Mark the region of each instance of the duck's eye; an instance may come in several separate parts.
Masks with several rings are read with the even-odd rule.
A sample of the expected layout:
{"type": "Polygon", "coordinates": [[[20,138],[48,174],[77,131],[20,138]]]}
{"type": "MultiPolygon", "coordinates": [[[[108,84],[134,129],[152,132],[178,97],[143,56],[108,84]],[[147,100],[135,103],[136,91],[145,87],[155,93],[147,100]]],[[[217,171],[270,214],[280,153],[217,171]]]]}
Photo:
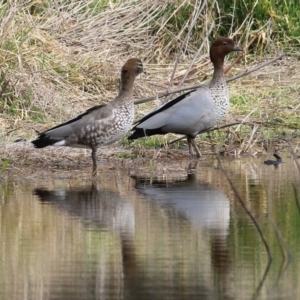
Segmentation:
{"type": "Polygon", "coordinates": [[[225,41],[224,42],[223,40],[222,45],[227,45],[229,43],[225,41]]]}

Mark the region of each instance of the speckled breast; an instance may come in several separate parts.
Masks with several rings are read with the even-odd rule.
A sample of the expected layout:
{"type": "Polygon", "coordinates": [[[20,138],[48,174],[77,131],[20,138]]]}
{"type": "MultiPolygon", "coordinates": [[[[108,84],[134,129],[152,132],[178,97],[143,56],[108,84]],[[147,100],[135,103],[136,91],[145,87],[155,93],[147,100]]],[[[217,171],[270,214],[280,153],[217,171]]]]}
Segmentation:
{"type": "Polygon", "coordinates": [[[228,112],[229,108],[229,94],[227,86],[225,81],[217,85],[215,85],[210,88],[211,92],[211,96],[213,100],[216,105],[215,118],[214,117],[216,123],[220,122],[225,116],[228,112]]]}
{"type": "Polygon", "coordinates": [[[112,133],[111,137],[110,137],[106,143],[107,144],[113,143],[114,142],[124,137],[128,132],[131,128],[134,120],[134,106],[133,102],[129,102],[131,103],[125,103],[121,106],[116,109],[114,115],[115,113],[115,122],[113,122],[112,133]]]}

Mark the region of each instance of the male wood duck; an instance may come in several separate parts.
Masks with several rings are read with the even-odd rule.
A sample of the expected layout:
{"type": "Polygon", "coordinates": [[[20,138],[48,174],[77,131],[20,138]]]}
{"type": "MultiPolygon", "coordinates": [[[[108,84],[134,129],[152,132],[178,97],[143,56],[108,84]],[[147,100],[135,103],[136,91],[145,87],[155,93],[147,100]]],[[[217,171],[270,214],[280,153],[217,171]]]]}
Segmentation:
{"type": "Polygon", "coordinates": [[[201,158],[201,153],[195,142],[195,137],[202,132],[213,127],[224,118],[228,111],[229,107],[229,95],[226,82],[224,76],[224,70],[223,68],[225,56],[231,52],[236,51],[243,51],[240,47],[235,44],[233,40],[225,37],[218,37],[212,44],[210,48],[210,58],[214,68],[213,79],[207,84],[180,96],[163,105],[157,109],[149,113],[136,122],[133,128],[134,132],[129,137],[129,139],[135,139],[146,136],[171,133],[186,135],[190,154],[194,155],[194,148],[197,157],[201,158]]]}

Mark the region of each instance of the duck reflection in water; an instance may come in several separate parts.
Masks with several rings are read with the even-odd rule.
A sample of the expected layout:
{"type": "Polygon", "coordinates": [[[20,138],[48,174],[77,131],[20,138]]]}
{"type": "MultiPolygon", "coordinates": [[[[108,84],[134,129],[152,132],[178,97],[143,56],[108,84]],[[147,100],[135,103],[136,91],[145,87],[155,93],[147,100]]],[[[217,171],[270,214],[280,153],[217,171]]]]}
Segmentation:
{"type": "Polygon", "coordinates": [[[124,199],[116,192],[99,189],[94,185],[90,187],[82,188],[75,189],[77,188],[49,190],[41,188],[35,189],[35,194],[39,197],[42,202],[54,205],[61,210],[65,211],[72,215],[79,217],[82,221],[90,222],[104,228],[108,228],[112,230],[120,232],[122,234],[133,234],[135,224],[134,219],[134,211],[132,205],[124,199]]]}
{"type": "Polygon", "coordinates": [[[216,270],[215,274],[223,273],[228,275],[230,269],[231,263],[228,252],[227,239],[229,229],[230,217],[230,201],[223,191],[216,188],[209,184],[201,182],[194,173],[188,173],[186,180],[168,182],[164,180],[155,180],[151,179],[134,177],[136,181],[136,187],[138,191],[146,196],[153,202],[161,207],[169,213],[173,217],[185,219],[188,226],[191,226],[196,229],[207,231],[211,240],[211,258],[213,266],[216,270]]]}
{"type": "MultiPolygon", "coordinates": [[[[150,184],[146,179],[135,178],[137,188],[132,191],[136,195],[145,195],[138,201],[131,202],[117,192],[113,192],[103,189],[98,189],[94,186],[79,189],[63,188],[54,190],[36,189],[35,193],[43,203],[51,205],[85,223],[95,225],[100,230],[112,231],[120,240],[121,263],[122,270],[109,270],[111,264],[117,264],[117,260],[102,262],[101,255],[92,262],[98,266],[94,275],[89,272],[90,278],[86,284],[92,292],[99,291],[99,295],[108,295],[115,299],[200,299],[216,299],[217,295],[231,295],[230,284],[231,263],[227,247],[227,239],[230,217],[230,204],[228,199],[222,191],[200,181],[195,174],[188,174],[185,180],[178,182],[170,182],[154,181],[150,184]],[[172,240],[182,233],[196,232],[195,229],[202,233],[189,235],[195,239],[192,243],[202,243],[203,247],[190,248],[193,252],[187,252],[201,264],[194,266],[189,265],[190,260],[183,260],[169,261],[179,255],[172,256],[172,246],[170,251],[161,256],[153,246],[161,244],[161,238],[170,239],[170,246],[180,241],[172,240]],[[166,221],[166,215],[174,226],[170,226],[167,232],[155,232],[156,239],[149,238],[151,228],[145,225],[145,229],[139,233],[137,221],[153,223],[156,219],[166,221]],[[152,218],[149,214],[149,210],[159,213],[152,218]],[[161,272],[160,263],[168,267],[161,272]],[[192,281],[186,282],[181,276],[186,276],[192,281]],[[214,271],[210,274],[205,272],[212,267],[214,271]],[[163,256],[167,261],[162,262],[158,260],[163,256]],[[199,237],[204,239],[197,241],[199,237]],[[207,249],[203,253],[201,249],[207,249]],[[161,214],[162,209],[165,213],[161,214]]],[[[67,286],[62,281],[61,288],[61,294],[66,293],[67,286]]],[[[116,252],[117,248],[104,250],[116,252]]],[[[57,286],[53,285],[52,290],[56,290],[57,286]]],[[[75,293],[73,299],[78,299],[75,293]]]]}
{"type": "MultiPolygon", "coordinates": [[[[66,212],[82,221],[87,225],[91,224],[95,230],[104,231],[112,231],[120,236],[122,263],[123,269],[121,273],[117,274],[115,273],[109,276],[108,271],[111,267],[101,261],[101,255],[99,255],[99,264],[103,270],[95,275],[95,288],[103,294],[107,295],[112,293],[116,296],[122,293],[123,288],[121,283],[124,277],[129,277],[136,272],[137,263],[134,243],[133,239],[135,227],[135,218],[134,209],[131,203],[122,198],[120,194],[116,192],[108,191],[104,189],[97,189],[94,184],[90,187],[82,188],[72,188],[49,190],[42,188],[37,188],[34,192],[39,198],[42,203],[53,205],[61,211],[66,212]],[[114,287],[113,292],[111,286],[113,285],[114,287]],[[113,283],[109,281],[113,279],[113,283]]],[[[78,295],[75,294],[73,299],[78,299],[78,295]]],[[[88,286],[92,287],[91,282],[88,286]]]]}

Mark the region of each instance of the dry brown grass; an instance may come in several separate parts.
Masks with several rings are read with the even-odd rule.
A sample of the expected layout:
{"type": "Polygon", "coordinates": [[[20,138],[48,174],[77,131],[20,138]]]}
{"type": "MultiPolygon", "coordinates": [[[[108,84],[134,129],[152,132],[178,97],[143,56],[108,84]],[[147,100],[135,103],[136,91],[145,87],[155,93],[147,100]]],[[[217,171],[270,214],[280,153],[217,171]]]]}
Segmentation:
{"type": "MultiPolygon", "coordinates": [[[[8,144],[18,138],[33,139],[38,131],[42,131],[82,112],[91,106],[111,100],[117,93],[120,68],[129,57],[140,57],[145,64],[146,73],[136,80],[134,96],[137,100],[181,85],[184,78],[184,84],[197,84],[210,78],[212,71],[208,58],[209,39],[217,35],[219,25],[212,25],[218,3],[209,4],[205,1],[192,1],[188,19],[180,20],[180,10],[188,1],[122,1],[116,4],[109,1],[105,9],[95,5],[94,1],[50,1],[14,1],[0,5],[0,84],[1,136],[3,145],[1,153],[2,159],[18,162],[34,161],[43,165],[44,161],[55,161],[55,157],[68,160],[79,160],[84,150],[64,149],[35,150],[27,144],[8,144]],[[173,30],[168,21],[173,18],[180,23],[180,30],[173,30]],[[168,14],[161,13],[168,11],[170,3],[176,8],[168,14]],[[190,72],[187,78],[185,73],[190,67],[190,72]]],[[[236,119],[241,120],[252,111],[256,111],[247,118],[248,122],[269,120],[277,115],[281,118],[289,117],[296,121],[299,113],[298,96],[299,62],[297,58],[286,57],[281,61],[248,77],[230,84],[230,89],[234,100],[228,122],[236,119]],[[240,98],[246,94],[247,102],[240,98]]],[[[247,56],[231,70],[231,75],[246,69],[266,57],[247,56]]],[[[254,147],[260,130],[252,128],[250,132],[241,133],[245,148],[254,147]]],[[[245,45],[257,32],[246,31],[249,24],[247,19],[241,28],[242,35],[238,32],[229,32],[228,36],[236,34],[241,37],[245,45]]],[[[145,152],[145,146],[132,146],[125,149],[120,143],[110,148],[114,154],[121,151],[145,152]]],[[[159,104],[160,100],[138,106],[136,116],[140,116],[159,104]]],[[[262,49],[277,49],[266,38],[262,49]]],[[[87,150],[84,156],[90,163],[90,154],[87,150]]],[[[262,29],[260,40],[265,37],[266,32],[262,29]]],[[[272,57],[276,53],[269,53],[267,57],[272,57]]]]}

